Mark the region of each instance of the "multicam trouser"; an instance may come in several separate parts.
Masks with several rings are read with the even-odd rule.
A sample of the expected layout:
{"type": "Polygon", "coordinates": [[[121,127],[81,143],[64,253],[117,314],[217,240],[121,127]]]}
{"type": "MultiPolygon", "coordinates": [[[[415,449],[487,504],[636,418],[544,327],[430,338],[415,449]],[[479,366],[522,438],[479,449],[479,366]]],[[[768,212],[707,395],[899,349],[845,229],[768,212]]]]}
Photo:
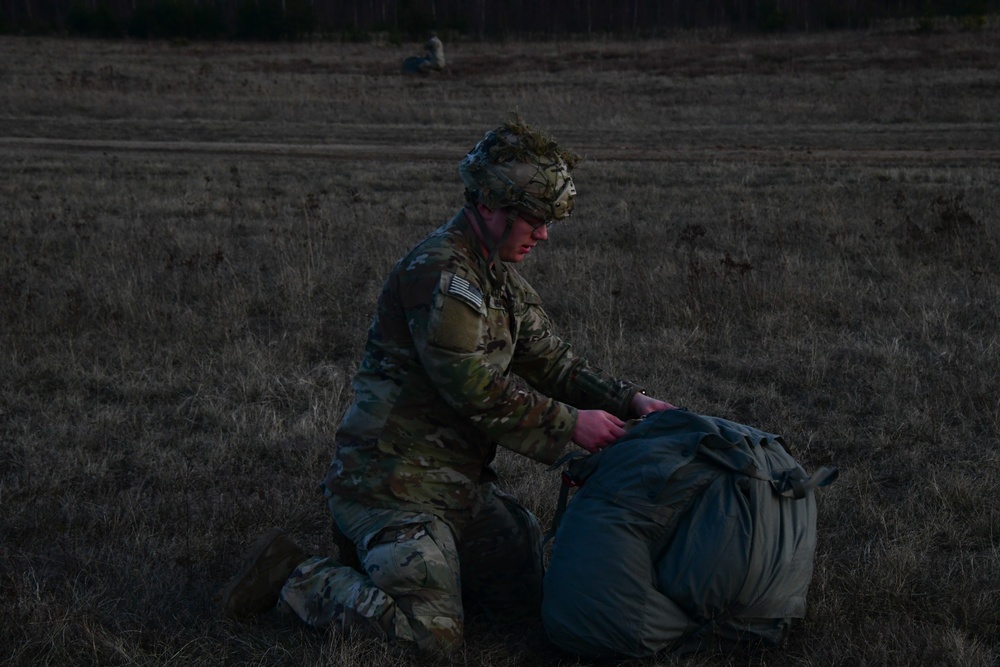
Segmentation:
{"type": "Polygon", "coordinates": [[[309,558],[294,571],[281,592],[281,601],[307,623],[317,627],[333,626],[346,631],[367,631],[426,650],[452,650],[461,644],[466,606],[484,612],[498,622],[514,622],[539,616],[543,572],[540,528],[534,516],[511,497],[491,485],[485,486],[476,507],[465,515],[438,515],[370,507],[334,496],[328,502],[338,528],[356,545],[362,572],[325,557],[309,558]]]}

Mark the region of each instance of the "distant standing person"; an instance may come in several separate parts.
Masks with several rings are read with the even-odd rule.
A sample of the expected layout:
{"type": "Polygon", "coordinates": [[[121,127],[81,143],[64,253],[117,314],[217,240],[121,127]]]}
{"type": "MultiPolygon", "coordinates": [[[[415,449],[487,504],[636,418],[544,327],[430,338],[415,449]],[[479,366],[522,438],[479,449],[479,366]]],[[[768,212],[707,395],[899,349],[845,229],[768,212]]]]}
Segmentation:
{"type": "Polygon", "coordinates": [[[443,44],[435,32],[431,32],[424,46],[427,55],[422,57],[418,56],[414,56],[406,58],[403,64],[403,71],[410,73],[420,73],[439,72],[445,69],[446,63],[443,44]]]}
{"type": "Polygon", "coordinates": [[[570,172],[576,158],[541,133],[515,119],[488,133],[458,165],[466,190],[466,204],[451,220],[425,238],[397,262],[384,284],[353,386],[354,398],[337,431],[334,458],[322,486],[340,538],[342,560],[306,554],[279,528],[264,534],[251,549],[243,567],[222,592],[222,610],[233,617],[257,614],[278,604],[312,626],[372,632],[391,641],[423,650],[451,652],[462,644],[466,611],[481,610],[497,623],[539,619],[543,571],[541,532],[535,517],[512,496],[498,489],[492,464],[499,446],[546,464],[554,462],[570,442],[593,453],[621,438],[625,419],[674,408],[589,363],[556,334],[536,292],[514,267],[548,239],[550,226],[569,217],[577,194],[570,172]]]}

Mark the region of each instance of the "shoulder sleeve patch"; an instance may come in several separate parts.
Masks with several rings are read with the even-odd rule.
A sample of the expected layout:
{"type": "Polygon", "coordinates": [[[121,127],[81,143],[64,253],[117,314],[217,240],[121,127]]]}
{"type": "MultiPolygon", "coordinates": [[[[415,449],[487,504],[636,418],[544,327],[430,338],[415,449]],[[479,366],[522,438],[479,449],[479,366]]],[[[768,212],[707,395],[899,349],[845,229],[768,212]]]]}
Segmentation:
{"type": "Polygon", "coordinates": [[[473,352],[480,349],[486,313],[483,296],[480,290],[466,279],[457,275],[442,273],[439,285],[431,310],[427,336],[428,342],[439,347],[464,353],[473,352]]]}
{"type": "Polygon", "coordinates": [[[484,302],[482,292],[474,285],[465,279],[458,275],[452,275],[447,293],[463,301],[471,306],[478,311],[482,310],[484,302]]]}

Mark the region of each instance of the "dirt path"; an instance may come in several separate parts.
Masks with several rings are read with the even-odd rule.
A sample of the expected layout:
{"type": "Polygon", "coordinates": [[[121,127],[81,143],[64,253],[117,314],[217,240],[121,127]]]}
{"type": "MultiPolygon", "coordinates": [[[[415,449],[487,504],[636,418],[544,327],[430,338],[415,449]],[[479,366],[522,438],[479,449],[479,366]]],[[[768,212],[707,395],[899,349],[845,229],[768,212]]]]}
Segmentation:
{"type": "MultiPolygon", "coordinates": [[[[111,140],[102,139],[94,140],[6,137],[0,137],[0,149],[34,152],[133,152],[208,155],[273,156],[351,160],[383,160],[391,157],[450,162],[466,152],[468,146],[433,144],[386,145],[364,144],[305,144],[283,143],[111,140]]],[[[639,149],[627,147],[594,147],[584,151],[587,160],[610,161],[771,162],[836,162],[934,164],[947,163],[1000,163],[1000,149],[939,148],[927,149],[864,149],[830,148],[818,149],[757,146],[713,146],[670,149],[639,149]]]]}

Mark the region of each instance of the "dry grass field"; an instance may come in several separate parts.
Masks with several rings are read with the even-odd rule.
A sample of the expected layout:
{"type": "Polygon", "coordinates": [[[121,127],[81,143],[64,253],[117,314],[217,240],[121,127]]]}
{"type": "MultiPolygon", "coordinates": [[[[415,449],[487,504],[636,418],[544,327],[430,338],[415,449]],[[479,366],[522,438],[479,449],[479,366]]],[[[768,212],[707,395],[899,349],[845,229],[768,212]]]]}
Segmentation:
{"type": "MultiPolygon", "coordinates": [[[[318,492],[382,277],[398,255],[462,204],[457,161],[513,108],[587,159],[577,168],[577,211],[523,267],[562,333],[595,361],[679,405],[780,433],[806,469],[837,464],[842,478],[819,495],[819,540],[809,613],[783,647],[640,661],[636,665],[993,665],[1000,661],[1000,449],[1000,219],[1000,29],[916,31],[905,26],[859,33],[745,37],[700,33],[652,42],[447,43],[451,67],[438,77],[402,78],[398,64],[419,45],[134,43],[0,37],[0,662],[12,665],[403,665],[380,644],[316,632],[278,618],[240,625],[217,618],[210,602],[255,534],[279,524],[314,551],[331,551],[328,514],[318,492]]],[[[503,631],[473,624],[462,660],[483,667],[579,664],[547,644],[539,627],[503,631]]],[[[502,480],[546,522],[552,517],[559,477],[538,464],[501,457],[502,480]]]]}

